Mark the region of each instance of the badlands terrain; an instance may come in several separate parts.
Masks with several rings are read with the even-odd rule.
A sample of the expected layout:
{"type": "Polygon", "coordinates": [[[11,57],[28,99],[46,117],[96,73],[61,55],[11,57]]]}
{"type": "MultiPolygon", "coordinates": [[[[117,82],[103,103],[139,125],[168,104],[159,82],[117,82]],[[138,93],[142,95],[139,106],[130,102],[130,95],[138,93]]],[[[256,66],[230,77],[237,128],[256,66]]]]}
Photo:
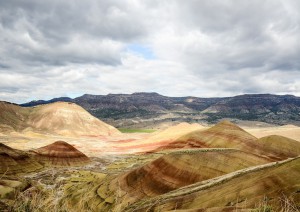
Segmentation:
{"type": "MultiPolygon", "coordinates": [[[[257,122],[241,121],[237,124],[225,119],[215,124],[183,123],[160,123],[162,127],[151,133],[122,133],[116,128],[100,120],[75,103],[55,101],[53,103],[21,106],[5,102],[0,102],[0,211],[166,211],[300,211],[300,127],[291,124],[279,126],[257,122]]],[[[210,109],[224,108],[229,100],[225,99],[210,109]]],[[[279,104],[278,108],[284,108],[286,104],[279,104]]]]}

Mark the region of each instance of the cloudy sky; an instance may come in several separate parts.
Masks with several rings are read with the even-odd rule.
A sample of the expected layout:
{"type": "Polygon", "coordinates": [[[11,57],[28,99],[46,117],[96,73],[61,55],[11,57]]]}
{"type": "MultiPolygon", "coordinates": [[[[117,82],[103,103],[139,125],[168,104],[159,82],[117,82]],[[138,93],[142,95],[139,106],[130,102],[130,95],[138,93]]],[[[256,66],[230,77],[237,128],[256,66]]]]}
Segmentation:
{"type": "Polygon", "coordinates": [[[84,0],[0,0],[0,99],[20,103],[35,99],[47,99],[63,96],[76,97],[85,93],[96,94],[146,92],[156,92],[171,96],[185,96],[190,95],[202,97],[221,96],[229,96],[246,93],[267,93],[300,95],[300,0],[188,0],[84,0]]]}

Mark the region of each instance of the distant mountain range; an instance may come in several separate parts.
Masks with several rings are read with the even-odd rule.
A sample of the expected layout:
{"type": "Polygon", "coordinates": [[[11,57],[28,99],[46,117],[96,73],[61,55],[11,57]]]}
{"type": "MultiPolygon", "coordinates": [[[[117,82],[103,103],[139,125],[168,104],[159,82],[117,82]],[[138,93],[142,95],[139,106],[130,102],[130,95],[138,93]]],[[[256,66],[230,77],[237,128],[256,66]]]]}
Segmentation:
{"type": "Polygon", "coordinates": [[[184,97],[169,97],[161,95],[157,93],[135,93],[131,94],[121,94],[93,95],[87,94],[73,99],[66,97],[57,98],[46,101],[42,100],[34,101],[20,105],[26,107],[33,106],[60,101],[73,102],[81,106],[97,117],[117,127],[139,127],[154,126],[166,122],[180,122],[185,121],[189,122],[214,123],[224,118],[253,121],[259,121],[268,123],[281,125],[286,124],[291,124],[300,125],[300,98],[292,95],[253,94],[248,94],[231,97],[214,98],[184,97]]]}

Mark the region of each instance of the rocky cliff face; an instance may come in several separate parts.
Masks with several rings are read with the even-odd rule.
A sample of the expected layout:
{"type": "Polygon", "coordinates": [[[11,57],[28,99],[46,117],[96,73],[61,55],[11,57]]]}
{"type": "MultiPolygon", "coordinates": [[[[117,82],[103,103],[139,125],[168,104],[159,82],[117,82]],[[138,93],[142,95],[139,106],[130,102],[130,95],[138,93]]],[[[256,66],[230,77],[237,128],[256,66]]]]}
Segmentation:
{"type": "MultiPolygon", "coordinates": [[[[65,100],[74,102],[81,106],[97,117],[105,121],[118,127],[137,127],[149,124],[158,124],[162,122],[186,121],[191,122],[205,122],[214,123],[221,119],[226,118],[257,121],[261,121],[274,124],[285,124],[289,123],[293,124],[300,125],[300,97],[296,97],[291,95],[251,94],[237,96],[233,97],[217,98],[181,97],[169,97],[154,93],[135,93],[131,94],[86,95],[72,99],[65,100]]],[[[42,103],[47,103],[47,101],[37,101],[23,104],[23,106],[30,106],[42,103]]],[[[49,100],[50,103],[56,100],[49,100]]]]}
{"type": "Polygon", "coordinates": [[[261,121],[269,123],[281,124],[292,123],[299,123],[300,119],[300,98],[290,95],[282,95],[284,96],[265,94],[261,94],[259,95],[243,95],[230,98],[222,100],[202,111],[203,113],[210,114],[210,118],[215,117],[216,119],[225,117],[242,119],[243,120],[248,120],[261,121]]]}

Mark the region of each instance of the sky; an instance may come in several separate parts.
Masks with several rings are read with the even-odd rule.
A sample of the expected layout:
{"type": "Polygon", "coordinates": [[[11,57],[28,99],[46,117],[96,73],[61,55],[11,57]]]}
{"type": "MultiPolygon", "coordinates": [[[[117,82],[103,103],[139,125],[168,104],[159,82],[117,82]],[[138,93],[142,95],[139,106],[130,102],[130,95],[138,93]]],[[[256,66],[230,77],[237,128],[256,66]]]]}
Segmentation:
{"type": "Polygon", "coordinates": [[[168,96],[185,96],[212,97],[231,96],[248,93],[290,94],[300,96],[300,1],[296,0],[168,0],[61,0],[0,0],[0,100],[21,103],[36,99],[49,99],[62,96],[75,97],[85,94],[131,93],[136,92],[156,92],[168,96]]]}

